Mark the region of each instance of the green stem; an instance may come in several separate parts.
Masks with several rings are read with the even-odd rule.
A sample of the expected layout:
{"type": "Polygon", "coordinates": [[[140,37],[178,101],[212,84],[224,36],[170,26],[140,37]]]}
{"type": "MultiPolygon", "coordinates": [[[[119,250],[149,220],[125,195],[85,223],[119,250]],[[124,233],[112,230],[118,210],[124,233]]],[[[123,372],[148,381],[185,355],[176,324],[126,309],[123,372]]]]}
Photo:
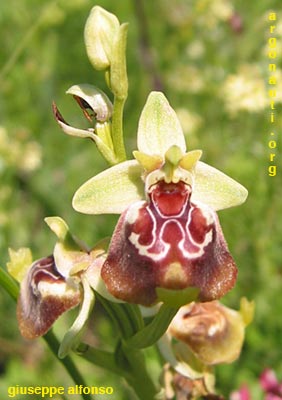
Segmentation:
{"type": "Polygon", "coordinates": [[[12,298],[15,301],[17,301],[19,291],[19,287],[16,281],[1,267],[0,268],[0,286],[2,286],[12,298]]]}
{"type": "Polygon", "coordinates": [[[117,303],[111,302],[102,297],[99,293],[95,292],[96,297],[101,304],[109,315],[116,328],[117,328],[123,339],[128,338],[143,328],[143,320],[139,309],[137,305],[124,303],[117,303]]]}
{"type": "Polygon", "coordinates": [[[81,357],[95,365],[117,374],[121,375],[123,372],[116,364],[116,362],[114,354],[106,351],[97,349],[92,347],[89,347],[85,352],[77,353],[81,357]]]}
{"type": "Polygon", "coordinates": [[[138,306],[134,305],[113,303],[108,301],[98,294],[97,295],[98,299],[101,303],[109,315],[113,323],[118,330],[122,339],[118,344],[114,355],[105,354],[105,359],[106,363],[103,363],[103,358],[101,353],[94,349],[89,349],[83,356],[93,363],[117,373],[123,377],[134,390],[138,396],[140,400],[153,400],[155,395],[157,394],[157,390],[152,380],[147,371],[145,361],[144,355],[141,350],[127,346],[127,340],[132,336],[136,334],[140,329],[143,330],[144,322],[141,316],[138,306]],[[111,366],[114,359],[115,367],[111,366]]]}
{"type": "Polygon", "coordinates": [[[126,153],[124,145],[123,134],[123,111],[126,98],[119,98],[115,96],[114,100],[112,120],[112,138],[114,150],[115,155],[118,163],[126,160],[126,153]]]}
{"type": "MultiPolygon", "coordinates": [[[[58,340],[52,331],[49,331],[43,338],[47,343],[48,346],[57,359],[61,362],[73,380],[76,385],[80,385],[87,386],[86,381],[85,383],[84,379],[76,367],[72,359],[68,356],[67,356],[63,359],[59,359],[58,356],[58,352],[60,345],[59,341],[58,340]]],[[[81,396],[84,400],[92,400],[93,398],[91,395],[82,393],[81,396]]]]}
{"type": "Polygon", "coordinates": [[[153,400],[158,392],[146,368],[145,360],[144,355],[140,350],[135,350],[128,348],[124,343],[122,346],[123,352],[128,362],[128,371],[124,376],[128,383],[134,390],[140,400],[153,400]]]}

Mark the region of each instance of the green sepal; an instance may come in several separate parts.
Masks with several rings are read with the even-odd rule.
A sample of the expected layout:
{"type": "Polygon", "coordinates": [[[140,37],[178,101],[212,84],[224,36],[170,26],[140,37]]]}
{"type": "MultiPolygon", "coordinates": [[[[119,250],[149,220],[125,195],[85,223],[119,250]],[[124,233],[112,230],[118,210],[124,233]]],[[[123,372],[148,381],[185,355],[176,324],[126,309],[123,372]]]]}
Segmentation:
{"type": "Polygon", "coordinates": [[[73,208],[77,211],[87,214],[100,214],[115,213],[120,214],[132,203],[144,198],[144,184],[141,179],[142,168],[137,161],[133,160],[121,163],[106,170],[95,176],[86,182],[78,189],[73,198],[73,208]]]}
{"type": "Polygon", "coordinates": [[[173,307],[180,307],[184,305],[188,304],[193,301],[197,300],[200,289],[196,287],[189,287],[185,289],[177,290],[168,289],[159,287],[157,287],[156,290],[158,301],[161,301],[168,306],[173,307]]]}
{"type": "Polygon", "coordinates": [[[90,287],[86,279],[82,275],[83,295],[83,299],[81,307],[78,315],[75,321],[71,327],[65,335],[60,346],[58,353],[58,358],[63,358],[67,356],[71,350],[75,350],[78,347],[85,329],[92,310],[94,306],[95,300],[94,293],[90,287]]]}
{"type": "Polygon", "coordinates": [[[163,157],[167,151],[172,146],[178,146],[184,155],[186,148],[185,140],[181,126],[175,111],[172,109],[163,93],[159,92],[151,92],[142,111],[138,127],[138,150],[149,155],[159,155],[163,157]]]}
{"type": "Polygon", "coordinates": [[[246,200],[248,193],[247,189],[236,181],[215,168],[208,165],[200,161],[196,165],[194,175],[195,173],[194,185],[191,198],[192,201],[198,201],[207,204],[215,210],[219,210],[239,205],[241,204],[246,200]]]}
{"type": "Polygon", "coordinates": [[[125,341],[126,346],[135,348],[140,349],[148,347],[152,345],[157,342],[160,338],[166,331],[171,321],[177,312],[179,307],[173,307],[163,304],[160,308],[158,312],[150,323],[141,330],[131,337],[125,341]]]}

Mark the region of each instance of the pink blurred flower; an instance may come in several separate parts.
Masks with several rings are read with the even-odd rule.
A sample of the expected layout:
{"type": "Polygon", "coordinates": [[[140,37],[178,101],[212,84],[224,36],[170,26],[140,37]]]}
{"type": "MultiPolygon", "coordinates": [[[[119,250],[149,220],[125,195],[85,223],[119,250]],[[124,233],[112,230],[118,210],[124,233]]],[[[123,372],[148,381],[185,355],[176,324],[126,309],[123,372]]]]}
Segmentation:
{"type": "Polygon", "coordinates": [[[241,387],[238,391],[231,393],[230,398],[230,400],[251,400],[251,395],[248,386],[245,384],[241,386],[241,387]]]}
{"type": "Polygon", "coordinates": [[[282,383],[278,381],[277,377],[274,371],[268,368],[263,371],[259,379],[261,387],[265,392],[265,400],[281,400],[282,398],[282,383]]]}

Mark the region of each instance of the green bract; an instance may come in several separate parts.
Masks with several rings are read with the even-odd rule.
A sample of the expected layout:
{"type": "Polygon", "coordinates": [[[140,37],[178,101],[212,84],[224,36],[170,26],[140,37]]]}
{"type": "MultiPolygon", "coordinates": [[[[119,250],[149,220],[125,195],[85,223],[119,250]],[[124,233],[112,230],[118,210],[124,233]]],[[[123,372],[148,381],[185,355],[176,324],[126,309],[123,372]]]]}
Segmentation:
{"type": "Polygon", "coordinates": [[[196,150],[186,153],[186,147],[183,133],[178,118],[163,94],[159,92],[152,92],[149,96],[141,115],[138,128],[138,151],[134,153],[136,160],[127,161],[112,167],[92,178],[80,187],[75,194],[73,200],[73,207],[80,212],[90,214],[113,213],[122,213],[131,203],[145,198],[144,187],[144,180],[147,186],[147,178],[150,185],[152,177],[157,180],[163,179],[167,182],[176,182],[180,180],[188,182],[192,187],[192,200],[202,202],[217,210],[223,209],[241,204],[246,200],[247,191],[242,185],[218,170],[198,160],[201,155],[201,150],[196,150]]]}

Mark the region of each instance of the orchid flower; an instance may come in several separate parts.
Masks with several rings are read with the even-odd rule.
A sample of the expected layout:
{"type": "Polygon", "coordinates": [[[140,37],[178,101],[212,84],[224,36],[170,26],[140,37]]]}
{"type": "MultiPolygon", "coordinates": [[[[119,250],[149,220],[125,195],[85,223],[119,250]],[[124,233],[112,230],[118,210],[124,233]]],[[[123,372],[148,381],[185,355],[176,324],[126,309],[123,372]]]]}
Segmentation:
{"type": "Polygon", "coordinates": [[[66,311],[81,304],[80,312],[72,327],[67,332],[62,342],[58,356],[63,357],[78,344],[82,333],[94,304],[94,293],[90,287],[100,288],[102,292],[100,279],[100,270],[105,258],[104,243],[99,243],[92,249],[88,249],[86,245],[73,236],[72,236],[66,223],[60,217],[49,217],[44,220],[58,237],[58,241],[56,244],[52,255],[38,260],[28,265],[23,265],[24,261],[30,262],[31,258],[30,252],[21,250],[18,255],[13,251],[11,261],[8,265],[9,272],[17,279],[21,280],[20,294],[17,307],[17,316],[21,335],[27,339],[33,339],[43,335],[48,331],[59,316],[66,311]],[[20,261],[20,268],[17,267],[20,261]],[[87,277],[90,272],[90,278],[87,277]]]}
{"type": "Polygon", "coordinates": [[[135,159],[123,162],[104,171],[83,184],[74,195],[73,206],[77,211],[88,214],[121,213],[117,226],[113,234],[107,258],[102,268],[101,275],[110,293],[121,300],[148,306],[166,297],[170,291],[179,291],[189,288],[197,288],[197,299],[201,301],[209,301],[220,298],[235,285],[237,270],[234,260],[230,254],[215,211],[243,203],[247,196],[247,189],[223,173],[199,160],[202,154],[201,150],[186,151],[185,139],[177,116],[162,93],[152,91],[142,112],[138,129],[138,151],[133,152],[135,159]]]}

